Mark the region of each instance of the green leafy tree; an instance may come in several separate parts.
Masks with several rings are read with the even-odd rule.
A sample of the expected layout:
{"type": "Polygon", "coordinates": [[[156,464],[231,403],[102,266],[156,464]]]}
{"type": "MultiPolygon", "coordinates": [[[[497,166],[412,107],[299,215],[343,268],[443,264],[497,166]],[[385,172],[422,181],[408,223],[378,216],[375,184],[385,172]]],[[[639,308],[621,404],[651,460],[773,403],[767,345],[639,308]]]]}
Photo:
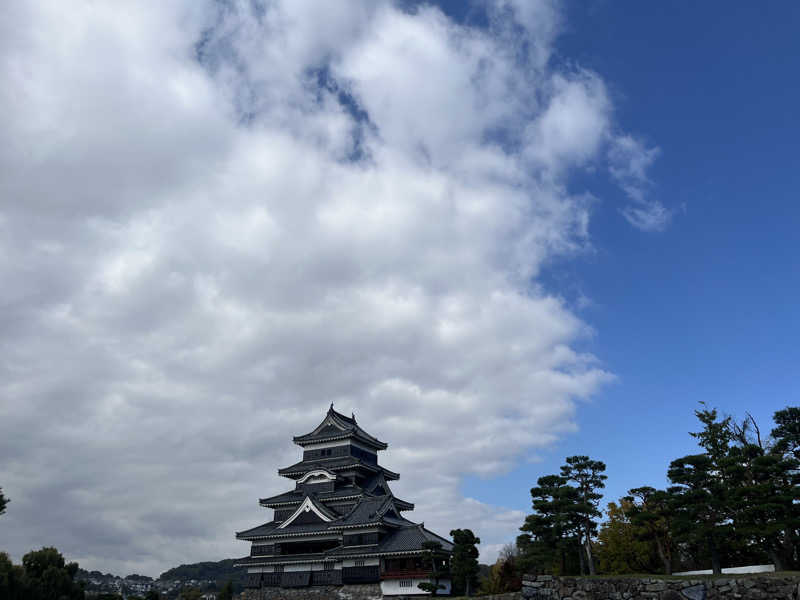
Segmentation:
{"type": "Polygon", "coordinates": [[[454,545],[451,560],[452,594],[470,596],[477,586],[477,578],[479,571],[479,565],[478,560],[479,552],[476,546],[481,540],[469,529],[455,529],[450,532],[454,545]]]}
{"type": "Polygon", "coordinates": [[[518,554],[517,550],[513,545],[509,544],[502,549],[495,564],[490,568],[488,576],[482,581],[481,590],[482,594],[499,594],[511,592],[518,592],[522,586],[518,561],[518,554]]]}
{"type": "Polygon", "coordinates": [[[596,575],[596,569],[592,549],[592,538],[596,533],[598,523],[596,519],[602,516],[598,506],[602,496],[598,490],[604,488],[607,477],[604,473],[606,466],[602,461],[593,460],[583,454],[566,458],[566,465],[561,466],[561,475],[569,482],[574,482],[578,492],[578,501],[574,508],[580,526],[579,530],[590,575],[596,575]]]}
{"type": "Polygon", "coordinates": [[[218,600],[233,600],[233,584],[231,580],[228,580],[226,584],[222,588],[218,596],[218,600]]]}
{"type": "Polygon", "coordinates": [[[27,600],[29,597],[27,585],[23,568],[18,565],[14,565],[6,553],[0,551],[0,598],[11,600],[27,600]]]}
{"type": "Polygon", "coordinates": [[[161,596],[158,591],[154,590],[149,590],[145,595],[145,600],[161,600],[161,596]]]}
{"type": "Polygon", "coordinates": [[[22,563],[26,584],[27,593],[26,598],[33,600],[84,600],[83,586],[75,580],[78,569],[78,564],[73,562],[67,564],[62,556],[55,548],[45,547],[40,550],[30,552],[23,556],[22,563]]]}
{"type": "Polygon", "coordinates": [[[199,600],[202,595],[202,590],[195,588],[186,588],[181,591],[180,596],[180,600],[199,600]]]}
{"type": "Polygon", "coordinates": [[[598,546],[596,554],[599,570],[604,573],[615,574],[650,572],[655,552],[652,544],[637,537],[636,526],[631,522],[630,514],[633,502],[628,498],[622,498],[619,503],[610,502],[606,511],[608,518],[600,527],[598,535],[598,546]]]}
{"type": "Polygon", "coordinates": [[[673,529],[672,525],[675,500],[673,491],[667,490],[660,490],[647,486],[629,489],[629,495],[622,500],[628,502],[627,513],[631,522],[635,539],[652,543],[654,547],[661,564],[662,570],[665,575],[671,575],[675,543],[673,537],[673,529]]]}
{"type": "Polygon", "coordinates": [[[434,541],[427,541],[422,544],[422,548],[423,552],[422,556],[424,560],[428,561],[431,567],[430,581],[419,583],[418,588],[435,596],[440,589],[445,589],[444,585],[440,584],[440,579],[443,574],[441,566],[442,556],[441,543],[434,541]]]}
{"type": "Polygon", "coordinates": [[[0,488],[0,515],[4,514],[9,501],[4,495],[2,491],[2,488],[0,488]]]}

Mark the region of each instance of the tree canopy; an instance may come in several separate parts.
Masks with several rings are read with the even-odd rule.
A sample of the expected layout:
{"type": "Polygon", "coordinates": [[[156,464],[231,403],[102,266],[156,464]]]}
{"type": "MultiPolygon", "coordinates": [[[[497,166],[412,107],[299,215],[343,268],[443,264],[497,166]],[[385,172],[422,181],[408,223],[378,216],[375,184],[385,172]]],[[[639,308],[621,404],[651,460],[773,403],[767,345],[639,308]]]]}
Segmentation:
{"type": "Polygon", "coordinates": [[[772,562],[777,570],[800,569],[800,442],[800,407],[788,407],[773,414],[774,427],[766,437],[750,413],[740,422],[703,404],[695,413],[701,427],[689,434],[697,441],[699,451],[670,461],[667,474],[672,485],[664,490],[646,486],[631,488],[626,496],[608,505],[607,518],[598,531],[599,505],[605,483],[605,464],[581,455],[567,458],[559,473],[541,476],[531,491],[533,513],[526,517],[516,544],[520,554],[517,564],[520,571],[559,574],[595,573],[596,564],[603,573],[623,573],[706,569],[720,574],[722,567],[772,562]]]}
{"type": "Polygon", "coordinates": [[[479,571],[479,565],[478,561],[479,553],[476,546],[480,543],[480,538],[476,537],[470,529],[457,529],[449,531],[454,543],[451,559],[451,569],[452,595],[471,595],[477,587],[477,578],[479,571]]]}
{"type": "Polygon", "coordinates": [[[22,565],[13,565],[6,553],[0,553],[0,598],[12,600],[83,600],[85,596],[83,586],[74,579],[78,569],[78,563],[66,563],[63,556],[53,547],[45,547],[40,550],[29,552],[22,558],[22,565]]]}
{"type": "Polygon", "coordinates": [[[606,464],[582,455],[567,458],[559,474],[546,475],[537,479],[537,485],[531,491],[533,513],[528,516],[521,528],[524,533],[518,537],[517,542],[520,552],[520,565],[522,569],[565,574],[583,573],[588,565],[589,574],[594,574],[595,568],[592,550],[592,539],[596,534],[600,512],[598,506],[602,495],[597,491],[604,487],[606,464]]]}
{"type": "Polygon", "coordinates": [[[441,543],[436,541],[427,541],[422,543],[423,559],[429,562],[431,569],[429,582],[423,582],[418,584],[418,588],[435,596],[440,589],[445,589],[444,585],[440,584],[440,579],[444,573],[441,562],[441,543]]]}

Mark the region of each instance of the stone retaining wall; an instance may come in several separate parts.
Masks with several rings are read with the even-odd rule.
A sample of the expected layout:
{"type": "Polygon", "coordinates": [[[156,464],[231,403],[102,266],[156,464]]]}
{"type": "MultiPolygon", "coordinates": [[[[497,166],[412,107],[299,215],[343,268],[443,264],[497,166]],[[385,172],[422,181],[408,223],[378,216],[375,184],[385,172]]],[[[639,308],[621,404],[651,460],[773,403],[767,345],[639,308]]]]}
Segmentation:
{"type": "Polygon", "coordinates": [[[522,596],[526,600],[719,600],[723,599],[762,600],[800,600],[800,576],[748,576],[701,579],[697,578],[668,579],[652,578],[590,578],[541,576],[523,576],[522,596]]]}
{"type": "MultiPolygon", "coordinates": [[[[521,592],[482,596],[476,600],[724,600],[729,599],[752,600],[800,600],[800,576],[754,576],[728,577],[703,579],[695,578],[665,579],[657,578],[591,578],[542,576],[529,576],[525,575],[521,592]]],[[[358,585],[325,586],[288,589],[273,587],[245,590],[242,595],[243,600],[379,600],[383,597],[379,583],[358,585]]],[[[407,600],[401,596],[389,596],[393,600],[407,600]]]]}
{"type": "Polygon", "coordinates": [[[242,594],[243,600],[380,600],[382,596],[380,584],[356,584],[333,586],[313,586],[291,589],[276,587],[266,587],[259,589],[247,589],[242,594]]]}

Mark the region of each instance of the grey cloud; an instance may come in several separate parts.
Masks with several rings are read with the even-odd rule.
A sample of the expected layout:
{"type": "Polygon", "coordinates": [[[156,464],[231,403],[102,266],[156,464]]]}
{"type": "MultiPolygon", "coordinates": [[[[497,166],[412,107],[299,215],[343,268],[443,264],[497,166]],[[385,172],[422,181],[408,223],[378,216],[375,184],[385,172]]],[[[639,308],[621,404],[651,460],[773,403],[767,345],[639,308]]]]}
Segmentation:
{"type": "Polygon", "coordinates": [[[242,554],[232,532],[268,517],[255,500],[285,487],[274,471],[297,460],[290,436],[311,428],[332,399],[392,445],[383,462],[404,474],[396,492],[417,503],[419,515],[435,530],[471,525],[491,549],[514,537],[521,513],[460,496],[459,483],[466,474],[492,476],[573,429],[576,404],[613,379],[597,358],[579,350],[593,334],[589,327],[534,281],[542,263],[587,247],[590,201],[564,192],[569,171],[601,159],[598,139],[608,130],[609,104],[597,75],[553,72],[545,61],[559,17],[548,3],[536,14],[554,21],[527,31],[539,48],[525,65],[498,20],[487,32],[455,25],[432,7],[408,15],[385,3],[340,4],[332,15],[313,3],[279,3],[256,15],[240,3],[148,7],[72,6],[32,3],[15,6],[2,30],[3,82],[0,131],[14,144],[0,152],[3,193],[0,203],[0,355],[0,484],[13,502],[0,522],[5,547],[17,558],[33,547],[50,543],[91,569],[154,574],[177,564],[242,554]],[[370,127],[363,131],[337,98],[310,85],[307,73],[323,65],[369,115],[370,127]],[[504,146],[487,134],[500,128],[517,136],[525,144],[504,146]],[[357,134],[370,160],[346,161],[357,134]],[[561,126],[573,116],[579,127],[561,126]]]}

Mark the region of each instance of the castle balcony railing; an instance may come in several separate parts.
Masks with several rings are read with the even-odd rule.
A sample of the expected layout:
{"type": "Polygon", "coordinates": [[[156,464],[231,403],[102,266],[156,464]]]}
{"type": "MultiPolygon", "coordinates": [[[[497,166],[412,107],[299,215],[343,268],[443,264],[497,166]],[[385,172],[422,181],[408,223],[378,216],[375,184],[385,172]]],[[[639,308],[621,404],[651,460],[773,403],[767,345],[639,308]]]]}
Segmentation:
{"type": "Polygon", "coordinates": [[[265,587],[278,587],[281,583],[282,573],[278,572],[274,572],[270,573],[262,573],[262,585],[265,587]]]}
{"type": "Polygon", "coordinates": [[[312,571],[312,585],[342,585],[342,574],[341,570],[337,570],[331,569],[332,570],[312,571]]]}
{"type": "Polygon", "coordinates": [[[252,545],[251,548],[250,556],[266,556],[273,555],[274,551],[274,545],[252,545]]]}
{"type": "Polygon", "coordinates": [[[250,588],[271,587],[276,587],[281,585],[282,573],[276,572],[271,573],[249,573],[246,578],[245,587],[250,588]]]}

